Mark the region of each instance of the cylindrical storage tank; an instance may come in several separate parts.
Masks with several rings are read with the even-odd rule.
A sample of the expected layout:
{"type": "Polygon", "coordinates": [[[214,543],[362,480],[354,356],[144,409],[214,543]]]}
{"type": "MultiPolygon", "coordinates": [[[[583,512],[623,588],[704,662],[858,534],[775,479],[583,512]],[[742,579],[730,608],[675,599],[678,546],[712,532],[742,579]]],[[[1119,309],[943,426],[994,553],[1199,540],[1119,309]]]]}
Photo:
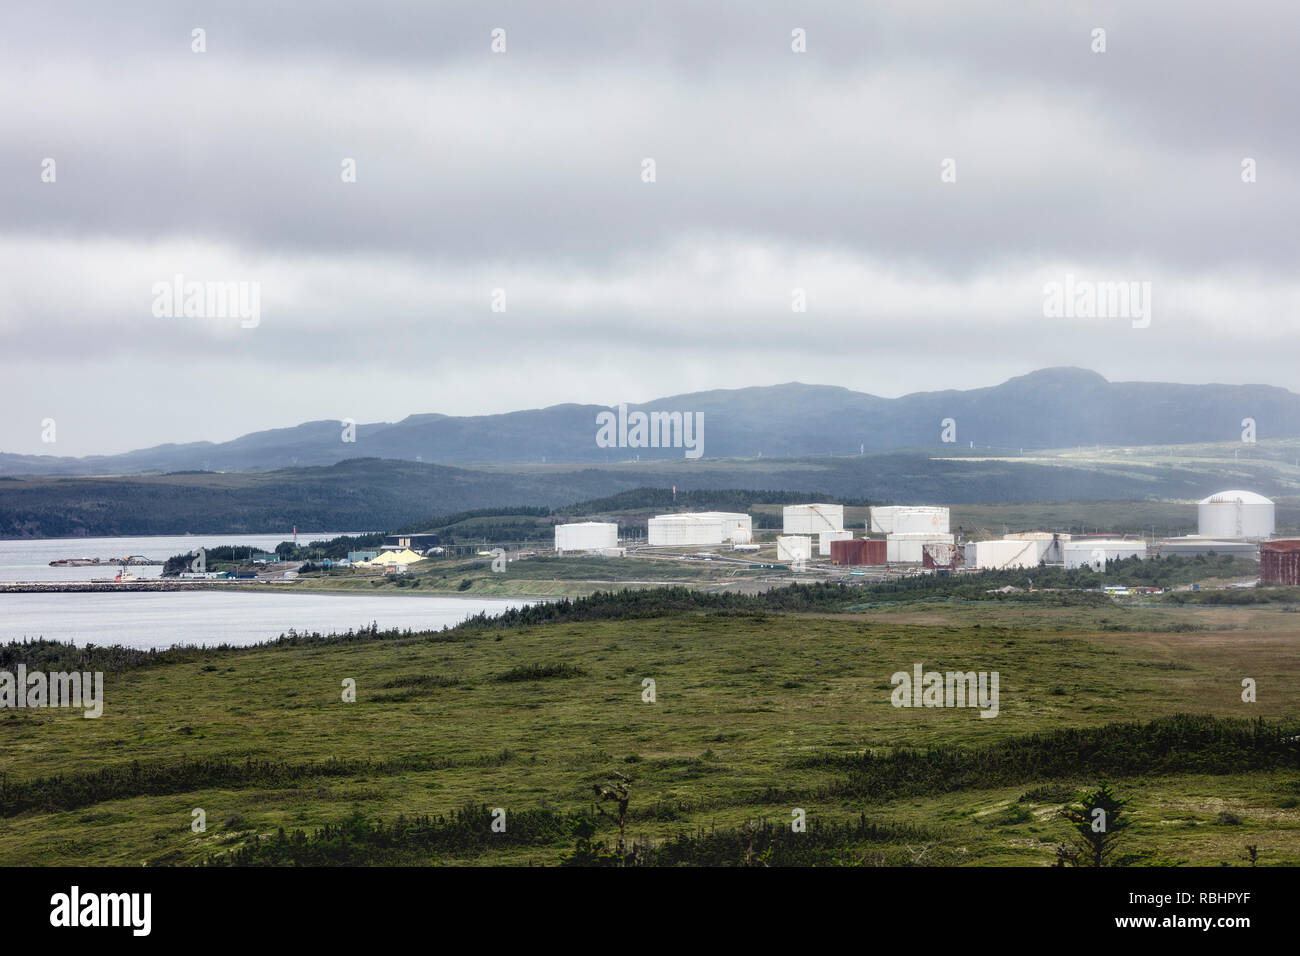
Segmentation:
{"type": "Polygon", "coordinates": [[[838,532],[823,532],[818,535],[818,552],[819,556],[829,556],[831,553],[831,543],[837,540],[844,540],[852,538],[852,532],[846,531],[838,532]]]}
{"type": "Polygon", "coordinates": [[[1147,554],[1146,543],[1142,541],[1136,541],[1101,539],[1076,539],[1063,544],[1064,562],[1067,569],[1089,566],[1096,570],[1104,570],[1105,562],[1120,560],[1136,556],[1145,559],[1147,554]]]}
{"type": "Polygon", "coordinates": [[[937,544],[932,543],[923,545],[923,567],[933,569],[955,569],[959,563],[960,548],[955,544],[937,544]]]}
{"type": "Polygon", "coordinates": [[[1220,537],[1266,538],[1272,535],[1275,529],[1275,509],[1272,500],[1253,492],[1237,490],[1230,490],[1209,496],[1198,503],[1198,532],[1201,536],[1220,537]]]}
{"type": "Polygon", "coordinates": [[[834,540],[830,543],[832,564],[850,566],[879,566],[887,563],[887,542],[882,539],[847,539],[845,540],[834,540]]]}
{"type": "Polygon", "coordinates": [[[869,533],[887,534],[896,533],[948,533],[950,529],[949,508],[937,506],[907,505],[895,505],[893,506],[874,506],[869,509],[870,518],[867,525],[869,533]]]}
{"type": "Polygon", "coordinates": [[[843,506],[835,504],[800,504],[783,507],[783,534],[790,535],[812,534],[843,531],[843,506]]]}
{"type": "Polygon", "coordinates": [[[907,533],[895,533],[887,536],[887,559],[889,563],[907,563],[922,564],[924,559],[924,549],[927,544],[950,545],[956,541],[953,534],[907,533]]]}
{"type": "Polygon", "coordinates": [[[791,562],[801,560],[806,561],[812,558],[812,538],[807,536],[777,536],[777,561],[791,562]]]}
{"type": "Polygon", "coordinates": [[[617,548],[618,534],[618,527],[617,523],[593,522],[581,522],[555,525],[555,552],[560,553],[567,551],[587,551],[617,548]]]}
{"type": "Polygon", "coordinates": [[[718,545],[723,542],[724,525],[720,518],[684,513],[655,516],[647,521],[647,545],[652,546],[703,546],[718,545]]]}
{"type": "Polygon", "coordinates": [[[717,518],[723,523],[723,541],[735,544],[746,544],[752,542],[752,517],[746,513],[708,512],[701,512],[696,514],[701,518],[717,518]]]}
{"type": "Polygon", "coordinates": [[[899,509],[893,516],[893,533],[907,534],[912,533],[949,533],[949,509],[939,507],[919,506],[899,509]]]}
{"type": "Polygon", "coordinates": [[[1063,543],[1071,540],[1071,535],[1051,532],[1021,532],[1004,534],[1003,540],[1014,540],[1018,541],[1031,540],[1042,542],[1040,556],[1042,561],[1049,563],[1062,563],[1064,559],[1062,548],[1063,543]]]}
{"type": "Polygon", "coordinates": [[[831,540],[830,547],[830,556],[832,565],[849,566],[854,566],[863,564],[862,556],[865,550],[863,546],[865,542],[861,539],[850,539],[831,540]]]}
{"type": "Polygon", "coordinates": [[[868,533],[889,534],[894,532],[894,520],[897,513],[905,509],[901,506],[871,506],[869,510],[869,520],[867,524],[868,533]]]}
{"type": "Polygon", "coordinates": [[[976,542],[974,567],[984,570],[994,570],[1037,567],[1041,560],[1044,552],[1051,542],[1032,539],[1028,540],[993,540],[976,542]]]}
{"type": "Polygon", "coordinates": [[[1261,585],[1300,585],[1300,540],[1290,539],[1263,542],[1260,547],[1261,575],[1261,585]]]}
{"type": "Polygon", "coordinates": [[[888,562],[887,550],[887,541],[883,539],[863,539],[862,564],[869,566],[883,566],[888,562]]]}

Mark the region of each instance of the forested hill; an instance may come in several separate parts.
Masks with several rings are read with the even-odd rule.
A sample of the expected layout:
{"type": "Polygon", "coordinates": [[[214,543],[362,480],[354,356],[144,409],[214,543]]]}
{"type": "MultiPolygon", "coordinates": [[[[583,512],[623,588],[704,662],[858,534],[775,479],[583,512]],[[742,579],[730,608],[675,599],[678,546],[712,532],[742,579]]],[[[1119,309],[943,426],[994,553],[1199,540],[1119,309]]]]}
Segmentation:
{"type": "MultiPolygon", "coordinates": [[[[190,533],[274,533],[294,527],[353,531],[397,529],[441,515],[487,508],[506,510],[513,506],[554,508],[605,497],[608,509],[648,507],[672,510],[672,485],[678,488],[677,507],[707,507],[700,493],[724,488],[772,492],[777,502],[799,495],[835,498],[849,503],[930,502],[954,504],[1099,500],[1196,499],[1219,489],[1246,485],[1271,496],[1297,493],[1289,463],[1263,461],[1129,466],[1045,464],[998,460],[937,459],[917,452],[854,457],[733,462],[659,462],[597,467],[533,467],[472,470],[399,461],[353,460],[331,466],[244,474],[190,473],[132,477],[0,478],[0,538],[190,533]],[[626,494],[644,488],[658,489],[652,493],[626,494]]],[[[725,495],[711,506],[741,507],[747,499],[740,493],[725,495]]]]}
{"type": "MultiPolygon", "coordinates": [[[[628,413],[660,411],[702,416],[704,438],[698,450],[704,458],[844,456],[866,451],[961,448],[1024,450],[1085,446],[1162,445],[1240,440],[1243,419],[1253,420],[1259,439],[1300,438],[1300,395],[1276,386],[1110,382],[1094,372],[1072,368],[1040,370],[987,388],[915,392],[892,400],[833,386],[794,383],[670,396],[627,408],[628,413]]],[[[400,421],[356,425],[355,442],[341,440],[340,422],[329,420],[252,433],[230,441],[162,445],[117,455],[76,458],[0,454],[0,474],[126,474],[188,470],[240,471],[328,465],[352,458],[372,457],[453,465],[542,463],[615,463],[636,459],[684,460],[687,448],[603,447],[597,442],[597,416],[609,409],[595,405],[566,404],[487,416],[412,415],[400,421]]]]}

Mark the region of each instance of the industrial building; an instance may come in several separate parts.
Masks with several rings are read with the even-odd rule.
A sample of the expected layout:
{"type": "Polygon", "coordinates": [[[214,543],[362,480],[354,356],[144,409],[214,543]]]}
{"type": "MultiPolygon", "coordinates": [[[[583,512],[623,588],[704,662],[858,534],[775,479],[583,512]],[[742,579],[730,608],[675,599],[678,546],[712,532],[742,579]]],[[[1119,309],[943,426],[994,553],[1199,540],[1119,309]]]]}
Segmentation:
{"type": "Polygon", "coordinates": [[[887,564],[887,542],[882,539],[843,539],[830,542],[830,556],[832,565],[855,566],[875,566],[887,564]]]}
{"type": "Polygon", "coordinates": [[[354,562],[354,566],[366,567],[381,566],[387,567],[392,566],[403,567],[424,560],[423,556],[408,548],[404,548],[400,550],[385,550],[368,561],[354,562]]]}
{"type": "Polygon", "coordinates": [[[870,518],[867,529],[872,533],[885,534],[907,534],[924,533],[947,534],[950,529],[949,509],[945,507],[927,506],[874,506],[869,509],[870,518]]]}
{"type": "Polygon", "coordinates": [[[946,533],[892,533],[886,537],[886,550],[888,563],[923,564],[926,545],[953,545],[955,541],[954,535],[946,533]]]}
{"type": "Polygon", "coordinates": [[[812,556],[812,539],[808,536],[784,536],[777,536],[777,560],[787,562],[809,561],[812,556]]]}
{"type": "Polygon", "coordinates": [[[1300,540],[1295,539],[1283,540],[1264,541],[1260,546],[1261,574],[1260,581],[1262,585],[1300,585],[1300,540]]]}
{"type": "Polygon", "coordinates": [[[800,504],[783,507],[783,535],[809,535],[843,531],[844,505],[826,504],[800,504]]]}
{"type": "Polygon", "coordinates": [[[418,534],[401,534],[389,535],[384,538],[382,545],[383,550],[399,551],[408,549],[413,551],[420,552],[439,545],[441,540],[438,535],[433,533],[422,533],[418,534]]]}
{"type": "Polygon", "coordinates": [[[1066,568],[1070,569],[1088,566],[1098,571],[1104,570],[1106,562],[1120,560],[1136,556],[1145,559],[1147,555],[1146,541],[1107,539],[1087,539],[1077,538],[1065,543],[1063,547],[1066,568]]]}
{"type": "Polygon", "coordinates": [[[1211,495],[1198,503],[1198,533],[1201,537],[1262,539],[1270,537],[1275,531],[1275,509],[1272,500],[1253,492],[1237,490],[1230,490],[1211,495]]]}
{"type": "Polygon", "coordinates": [[[570,551],[597,551],[607,549],[616,549],[618,540],[618,525],[613,522],[583,522],[559,524],[555,526],[555,550],[558,555],[570,551]]]}

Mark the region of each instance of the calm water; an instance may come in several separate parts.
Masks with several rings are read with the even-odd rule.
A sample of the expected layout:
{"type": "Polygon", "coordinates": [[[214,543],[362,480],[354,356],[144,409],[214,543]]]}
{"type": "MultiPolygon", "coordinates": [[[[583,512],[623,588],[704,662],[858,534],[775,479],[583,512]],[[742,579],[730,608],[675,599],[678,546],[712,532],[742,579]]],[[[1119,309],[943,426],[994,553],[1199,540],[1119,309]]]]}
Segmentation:
{"type": "Polygon", "coordinates": [[[380,628],[434,629],[457,623],[482,611],[493,614],[531,602],[511,599],[388,595],[348,595],[190,591],[180,592],[72,593],[28,593],[0,594],[0,642],[36,637],[102,645],[120,644],[137,648],[166,647],[175,644],[245,644],[274,639],[287,630],[341,632],[377,622],[380,628]]]}
{"type": "MultiPolygon", "coordinates": [[[[50,568],[49,561],[68,558],[118,558],[135,555],[161,560],[202,547],[207,548],[222,545],[251,546],[268,552],[283,541],[292,539],[292,532],[272,535],[200,535],[20,540],[0,539],[0,582],[79,581],[114,577],[117,565],[92,567],[50,568]]],[[[298,541],[304,544],[312,540],[322,540],[356,532],[299,532],[298,541]]],[[[162,570],[160,566],[133,566],[130,572],[141,578],[158,578],[162,570]]]]}

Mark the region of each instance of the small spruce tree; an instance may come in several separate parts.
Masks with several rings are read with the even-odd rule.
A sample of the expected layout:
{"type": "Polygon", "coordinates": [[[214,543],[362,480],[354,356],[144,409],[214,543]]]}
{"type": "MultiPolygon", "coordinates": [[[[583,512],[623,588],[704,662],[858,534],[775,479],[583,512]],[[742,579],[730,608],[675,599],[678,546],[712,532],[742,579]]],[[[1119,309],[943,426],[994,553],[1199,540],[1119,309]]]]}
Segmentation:
{"type": "Polygon", "coordinates": [[[1124,814],[1129,799],[1119,798],[1109,784],[1102,784],[1099,788],[1081,795],[1076,802],[1062,808],[1061,815],[1069,822],[1072,831],[1068,843],[1057,847],[1058,864],[1091,867],[1115,866],[1115,854],[1121,843],[1123,833],[1132,823],[1124,814]]]}

